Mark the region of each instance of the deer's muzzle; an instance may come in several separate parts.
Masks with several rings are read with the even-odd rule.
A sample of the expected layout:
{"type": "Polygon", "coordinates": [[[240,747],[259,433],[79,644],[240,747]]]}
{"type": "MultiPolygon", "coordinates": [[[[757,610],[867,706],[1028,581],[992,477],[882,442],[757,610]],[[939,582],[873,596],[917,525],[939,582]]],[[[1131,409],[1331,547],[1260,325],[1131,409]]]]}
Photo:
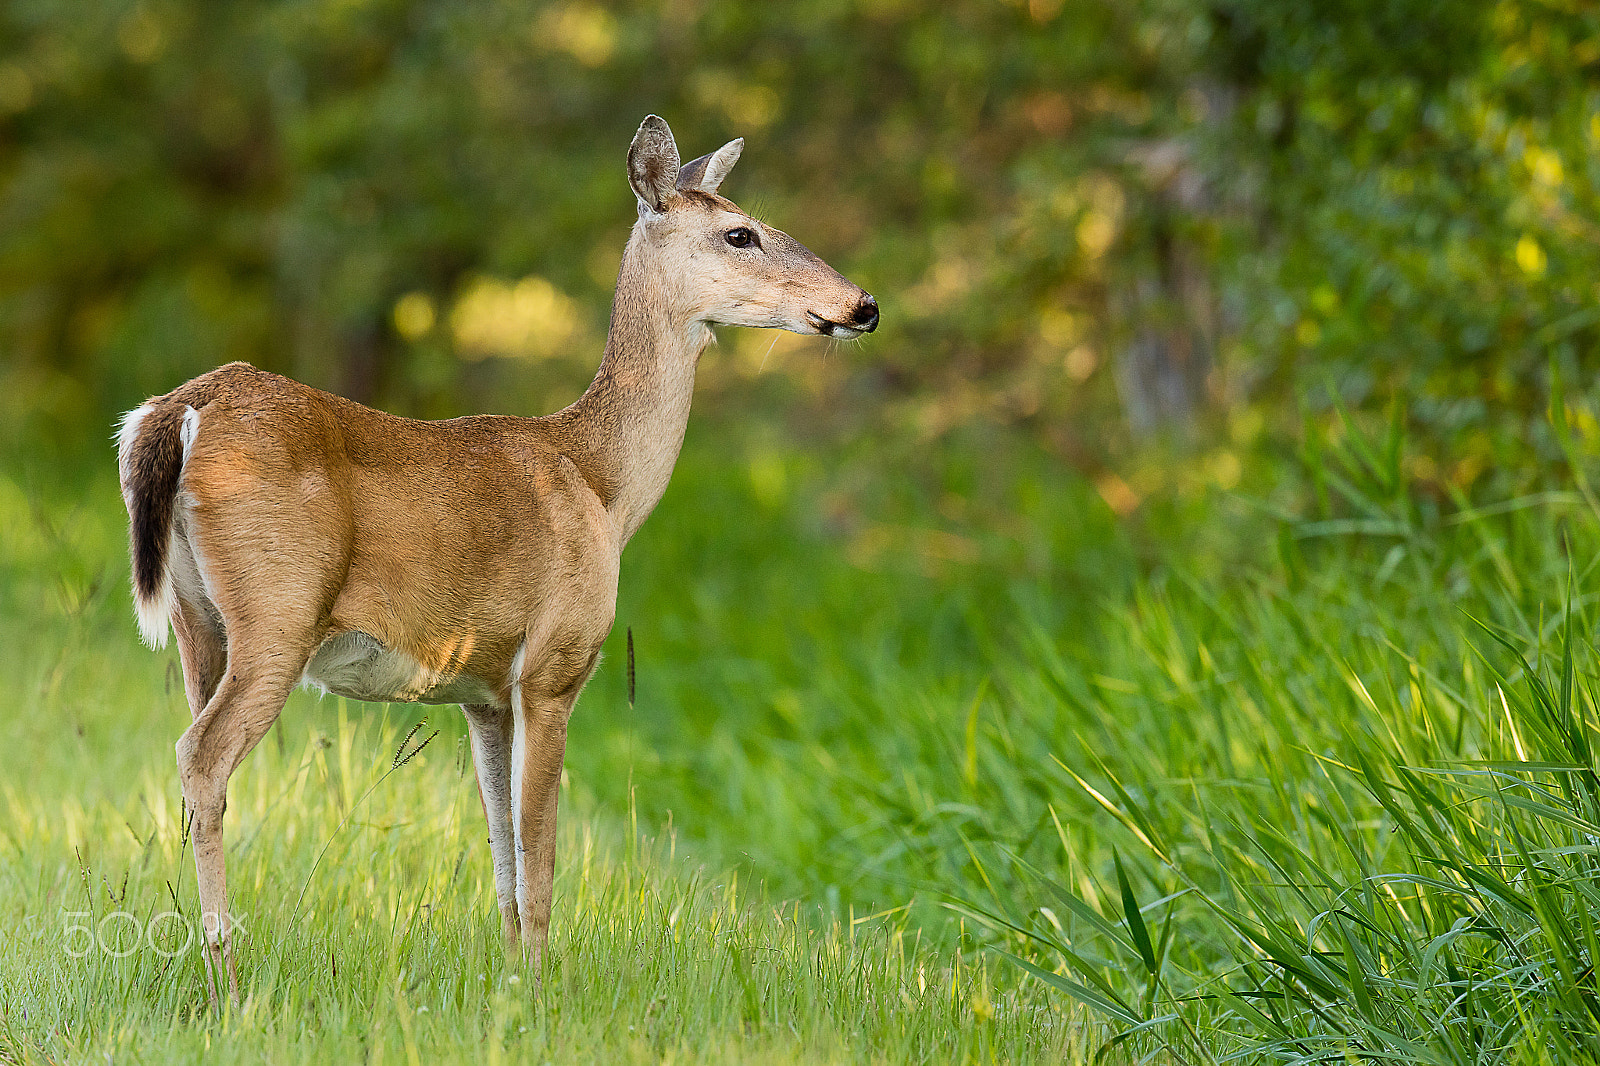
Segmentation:
{"type": "Polygon", "coordinates": [[[844,339],[849,339],[876,330],[880,318],[878,306],[875,299],[864,291],[847,321],[833,321],[811,312],[806,313],[807,321],[822,335],[844,339]]]}

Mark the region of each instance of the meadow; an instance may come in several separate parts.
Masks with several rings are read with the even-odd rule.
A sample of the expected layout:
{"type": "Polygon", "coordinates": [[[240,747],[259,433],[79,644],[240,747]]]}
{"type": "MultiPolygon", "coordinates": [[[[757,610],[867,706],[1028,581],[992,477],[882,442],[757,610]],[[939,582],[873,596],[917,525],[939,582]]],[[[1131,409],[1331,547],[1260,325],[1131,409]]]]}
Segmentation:
{"type": "Polygon", "coordinates": [[[301,693],[233,781],[229,811],[230,886],[246,919],[241,1010],[209,1018],[194,954],[181,951],[194,895],[170,746],[188,719],[173,655],[140,648],[128,613],[123,521],[109,463],[57,478],[48,464],[17,459],[1,481],[8,742],[0,753],[4,963],[0,968],[0,1055],[7,1061],[392,1058],[557,1061],[1145,1061],[1392,1059],[1429,1062],[1580,1061],[1595,1055],[1594,920],[1600,801],[1594,767],[1596,502],[1582,476],[1551,468],[1485,504],[1441,499],[1415,478],[1402,426],[1335,416],[1299,448],[1258,448],[1238,489],[1223,493],[1203,472],[1120,520],[1090,484],[1003,433],[861,455],[769,447],[711,416],[695,423],[673,488],[626,555],[616,633],[572,723],[551,966],[541,992],[499,953],[489,864],[461,721],[454,709],[364,705],[301,693]],[[625,641],[636,647],[636,699],[628,704],[625,641]]]}

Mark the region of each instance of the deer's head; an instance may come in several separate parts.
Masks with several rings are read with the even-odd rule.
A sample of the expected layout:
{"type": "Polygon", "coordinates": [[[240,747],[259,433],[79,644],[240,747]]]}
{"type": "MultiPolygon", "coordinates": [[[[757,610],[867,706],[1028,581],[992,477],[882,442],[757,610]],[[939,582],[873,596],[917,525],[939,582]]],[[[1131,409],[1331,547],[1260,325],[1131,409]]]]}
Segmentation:
{"type": "Polygon", "coordinates": [[[847,339],[875,330],[880,318],[874,297],[846,279],[794,239],[748,215],[716,191],[741,154],[743,140],[738,138],[712,153],[680,166],[678,149],[666,122],[653,114],[642,122],[628,153],[629,180],[638,198],[639,221],[634,235],[651,249],[683,313],[702,323],[774,328],[847,339]]]}

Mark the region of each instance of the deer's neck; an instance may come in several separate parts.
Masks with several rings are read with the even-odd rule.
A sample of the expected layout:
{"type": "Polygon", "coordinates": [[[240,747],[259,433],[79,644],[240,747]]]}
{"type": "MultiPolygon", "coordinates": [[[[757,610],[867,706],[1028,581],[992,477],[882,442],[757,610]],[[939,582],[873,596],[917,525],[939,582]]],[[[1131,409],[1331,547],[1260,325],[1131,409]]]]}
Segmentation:
{"type": "Polygon", "coordinates": [[[643,232],[636,231],[625,249],[614,298],[610,328],[601,367],[590,386],[576,403],[554,416],[567,438],[567,451],[588,482],[595,487],[621,529],[624,543],[640,526],[664,493],[681,448],[689,416],[697,361],[712,337],[709,327],[682,308],[685,302],[677,299],[677,279],[659,263],[643,232]]]}

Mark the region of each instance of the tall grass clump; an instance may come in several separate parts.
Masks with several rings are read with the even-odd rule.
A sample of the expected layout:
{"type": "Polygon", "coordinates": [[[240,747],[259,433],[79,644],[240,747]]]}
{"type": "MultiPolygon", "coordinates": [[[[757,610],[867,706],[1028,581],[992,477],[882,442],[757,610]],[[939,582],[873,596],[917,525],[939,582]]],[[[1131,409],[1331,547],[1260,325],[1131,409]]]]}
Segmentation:
{"type": "Polygon", "coordinates": [[[1593,745],[1600,734],[1600,676],[1593,617],[1600,546],[1586,492],[1551,492],[1431,517],[1404,489],[1399,451],[1355,436],[1312,473],[1329,489],[1336,513],[1283,522],[1275,559],[1220,586],[1181,578],[1152,582],[1120,618],[1120,651],[1095,659],[1039,641],[1037,679],[1015,686],[1011,726],[1057,717],[1026,764],[995,768],[996,789],[1034,792],[1046,831],[989,821],[964,828],[962,843],[984,888],[955,906],[993,930],[992,947],[1118,1026],[1112,1044],[1165,1049],[1186,1061],[1367,1059],[1447,1063],[1594,1061],[1600,1054],[1600,1001],[1594,967],[1600,956],[1600,784],[1593,745]]]}
{"type": "Polygon", "coordinates": [[[1141,850],[1150,880],[1171,886],[1161,899],[1136,893],[1120,855],[1113,860],[1114,882],[1100,908],[1046,874],[1034,872],[1047,897],[1040,925],[992,910],[978,914],[993,925],[1019,932],[1057,962],[1053,971],[1034,958],[1017,961],[1052,985],[1122,1023],[1126,1034],[1159,1029],[1190,1057],[1211,1062],[1229,1043],[1297,1062],[1357,1055],[1425,1062],[1590,1061],[1600,1052],[1600,1006],[1592,964],[1600,954],[1593,911],[1600,899],[1600,787],[1593,754],[1598,699],[1593,654],[1574,635],[1577,611],[1564,612],[1559,666],[1540,669],[1514,649],[1512,671],[1484,660],[1479,684],[1464,692],[1428,679],[1435,704],[1411,703],[1432,718],[1442,744],[1415,744],[1375,725],[1408,709],[1378,703],[1354,675],[1349,684],[1373,717],[1349,727],[1347,755],[1314,755],[1314,778],[1267,777],[1239,798],[1194,788],[1193,843],[1186,846],[1161,829],[1136,785],[1105,773],[1106,787],[1078,782],[1141,850]],[[1468,757],[1452,753],[1449,736],[1469,730],[1479,736],[1468,757]]]}

